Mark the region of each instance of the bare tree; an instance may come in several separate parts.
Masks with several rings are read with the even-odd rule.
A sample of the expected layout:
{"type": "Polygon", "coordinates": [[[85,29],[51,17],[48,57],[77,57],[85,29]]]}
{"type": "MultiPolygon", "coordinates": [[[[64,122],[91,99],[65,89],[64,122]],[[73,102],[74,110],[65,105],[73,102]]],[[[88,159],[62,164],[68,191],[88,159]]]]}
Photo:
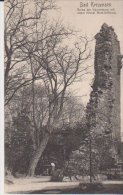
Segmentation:
{"type": "Polygon", "coordinates": [[[82,121],[85,113],[85,109],[83,104],[78,101],[78,98],[71,93],[70,94],[68,93],[69,94],[66,93],[63,109],[61,116],[61,120],[60,123],[62,128],[62,125],[64,129],[64,126],[68,126],[70,129],[70,127],[74,127],[76,124],[77,123],[82,121]]]}
{"type": "Polygon", "coordinates": [[[28,175],[34,175],[36,166],[46,147],[49,140],[50,136],[54,129],[56,127],[61,116],[65,100],[65,96],[68,88],[70,86],[84,75],[87,74],[88,67],[85,62],[90,58],[91,54],[87,37],[80,37],[76,41],[77,32],[75,32],[69,28],[64,26],[59,20],[55,22],[48,21],[46,12],[47,10],[55,8],[55,3],[51,0],[42,0],[40,1],[36,0],[31,2],[35,7],[34,11],[28,9],[29,1],[8,0],[6,6],[7,7],[5,17],[5,84],[6,104],[8,104],[11,100],[15,94],[21,87],[32,84],[32,113],[33,111],[32,119],[35,131],[37,135],[40,129],[37,123],[35,115],[37,109],[35,105],[35,83],[38,82],[41,86],[45,88],[46,96],[48,100],[48,104],[45,119],[45,131],[42,138],[40,142],[38,141],[34,155],[29,168],[28,175]]]}
{"type": "MultiPolygon", "coordinates": [[[[38,44],[38,49],[40,50],[33,51],[30,55],[30,64],[33,64],[33,75],[35,79],[35,75],[34,73],[35,71],[38,76],[36,79],[39,78],[41,83],[45,87],[47,95],[49,99],[48,111],[48,115],[45,130],[45,132],[37,150],[35,153],[30,165],[28,174],[32,176],[35,172],[35,169],[40,158],[44,151],[49,140],[50,136],[54,129],[57,125],[60,118],[62,112],[65,99],[65,95],[67,90],[69,86],[73,84],[80,75],[86,74],[87,68],[89,68],[85,65],[85,61],[89,59],[90,57],[90,51],[88,47],[88,41],[85,36],[80,38],[81,42],[81,44],[75,43],[72,49],[65,45],[63,40],[68,38],[68,34],[71,36],[73,34],[67,32],[67,34],[64,28],[62,28],[63,32],[57,33],[51,38],[51,36],[49,41],[45,41],[45,48],[42,48],[42,44],[38,44]],[[35,63],[36,67],[34,65],[35,63]]],[[[61,30],[61,26],[60,24],[60,28],[61,30]]],[[[58,28],[58,23],[57,26],[58,28]]]]}
{"type": "Polygon", "coordinates": [[[43,17],[47,10],[56,8],[55,7],[55,3],[51,0],[40,0],[42,1],[34,0],[30,1],[26,0],[6,0],[5,15],[5,42],[4,40],[5,46],[5,105],[7,105],[13,97],[18,90],[23,86],[29,84],[30,84],[31,80],[28,75],[28,80],[27,77],[29,70],[27,67],[26,60],[27,62],[27,56],[23,53],[22,52],[21,47],[27,44],[27,37],[31,37],[34,35],[31,31],[35,26],[38,20],[42,17],[43,17]],[[33,7],[33,11],[28,8],[32,6],[33,7]],[[27,32],[25,36],[25,31],[27,32]],[[30,6],[28,5],[33,4],[30,6]]]}

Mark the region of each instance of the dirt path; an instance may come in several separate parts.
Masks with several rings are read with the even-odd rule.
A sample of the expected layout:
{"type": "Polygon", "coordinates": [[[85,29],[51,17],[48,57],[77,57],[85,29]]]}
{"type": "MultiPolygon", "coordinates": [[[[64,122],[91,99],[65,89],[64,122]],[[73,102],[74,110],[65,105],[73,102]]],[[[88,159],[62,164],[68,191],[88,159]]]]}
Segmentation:
{"type": "Polygon", "coordinates": [[[50,178],[48,177],[44,177],[42,178],[31,178],[15,179],[13,182],[15,183],[11,184],[5,184],[5,192],[8,193],[24,193],[29,192],[27,193],[34,191],[45,190],[45,189],[47,190],[60,189],[60,190],[72,188],[78,187],[79,183],[80,182],[49,182],[50,178]]]}

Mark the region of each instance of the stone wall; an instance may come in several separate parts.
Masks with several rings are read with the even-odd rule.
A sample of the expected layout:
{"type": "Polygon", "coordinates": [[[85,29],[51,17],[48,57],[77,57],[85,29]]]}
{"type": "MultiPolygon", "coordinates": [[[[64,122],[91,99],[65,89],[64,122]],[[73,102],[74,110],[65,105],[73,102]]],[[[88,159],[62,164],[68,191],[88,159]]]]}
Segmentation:
{"type": "Polygon", "coordinates": [[[97,33],[95,37],[96,41],[95,52],[95,61],[94,65],[95,73],[95,77],[94,82],[92,86],[92,91],[90,95],[90,100],[87,106],[87,114],[88,126],[91,132],[92,132],[97,135],[101,135],[103,139],[106,139],[106,137],[110,138],[111,147],[111,151],[114,158],[117,158],[118,150],[118,145],[121,140],[120,131],[121,133],[120,104],[120,77],[121,61],[122,57],[120,53],[120,47],[119,42],[113,28],[107,25],[108,24],[103,24],[99,33],[97,33]]]}

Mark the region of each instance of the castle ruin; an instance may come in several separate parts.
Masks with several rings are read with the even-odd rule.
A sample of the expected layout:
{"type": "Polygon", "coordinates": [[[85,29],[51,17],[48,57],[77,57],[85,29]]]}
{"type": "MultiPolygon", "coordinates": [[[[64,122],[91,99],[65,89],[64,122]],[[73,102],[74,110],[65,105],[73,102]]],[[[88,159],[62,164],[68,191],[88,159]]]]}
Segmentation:
{"type": "Polygon", "coordinates": [[[95,60],[94,64],[95,76],[94,81],[92,87],[92,91],[90,95],[90,100],[87,106],[87,116],[89,131],[97,135],[102,136],[103,140],[103,144],[110,141],[109,146],[110,144],[110,152],[112,156],[112,158],[116,161],[118,161],[119,148],[121,140],[121,117],[120,119],[121,110],[120,95],[121,97],[120,90],[120,72],[122,66],[122,62],[121,61],[123,56],[121,55],[120,50],[120,45],[116,35],[113,28],[104,23],[101,28],[100,32],[96,34],[95,39],[96,39],[95,54],[95,60]]]}

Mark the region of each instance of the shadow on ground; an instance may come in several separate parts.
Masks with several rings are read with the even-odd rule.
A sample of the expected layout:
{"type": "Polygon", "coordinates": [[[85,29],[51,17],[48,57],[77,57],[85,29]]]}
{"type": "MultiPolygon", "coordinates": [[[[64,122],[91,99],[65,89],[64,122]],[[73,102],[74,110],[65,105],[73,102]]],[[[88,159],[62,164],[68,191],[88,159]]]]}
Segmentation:
{"type": "Polygon", "coordinates": [[[123,194],[123,184],[105,184],[102,186],[99,187],[101,188],[92,187],[88,187],[84,189],[80,187],[72,189],[58,190],[60,189],[47,190],[37,191],[29,193],[30,194],[85,194],[89,193],[94,194],[98,193],[99,194],[123,194]]]}

